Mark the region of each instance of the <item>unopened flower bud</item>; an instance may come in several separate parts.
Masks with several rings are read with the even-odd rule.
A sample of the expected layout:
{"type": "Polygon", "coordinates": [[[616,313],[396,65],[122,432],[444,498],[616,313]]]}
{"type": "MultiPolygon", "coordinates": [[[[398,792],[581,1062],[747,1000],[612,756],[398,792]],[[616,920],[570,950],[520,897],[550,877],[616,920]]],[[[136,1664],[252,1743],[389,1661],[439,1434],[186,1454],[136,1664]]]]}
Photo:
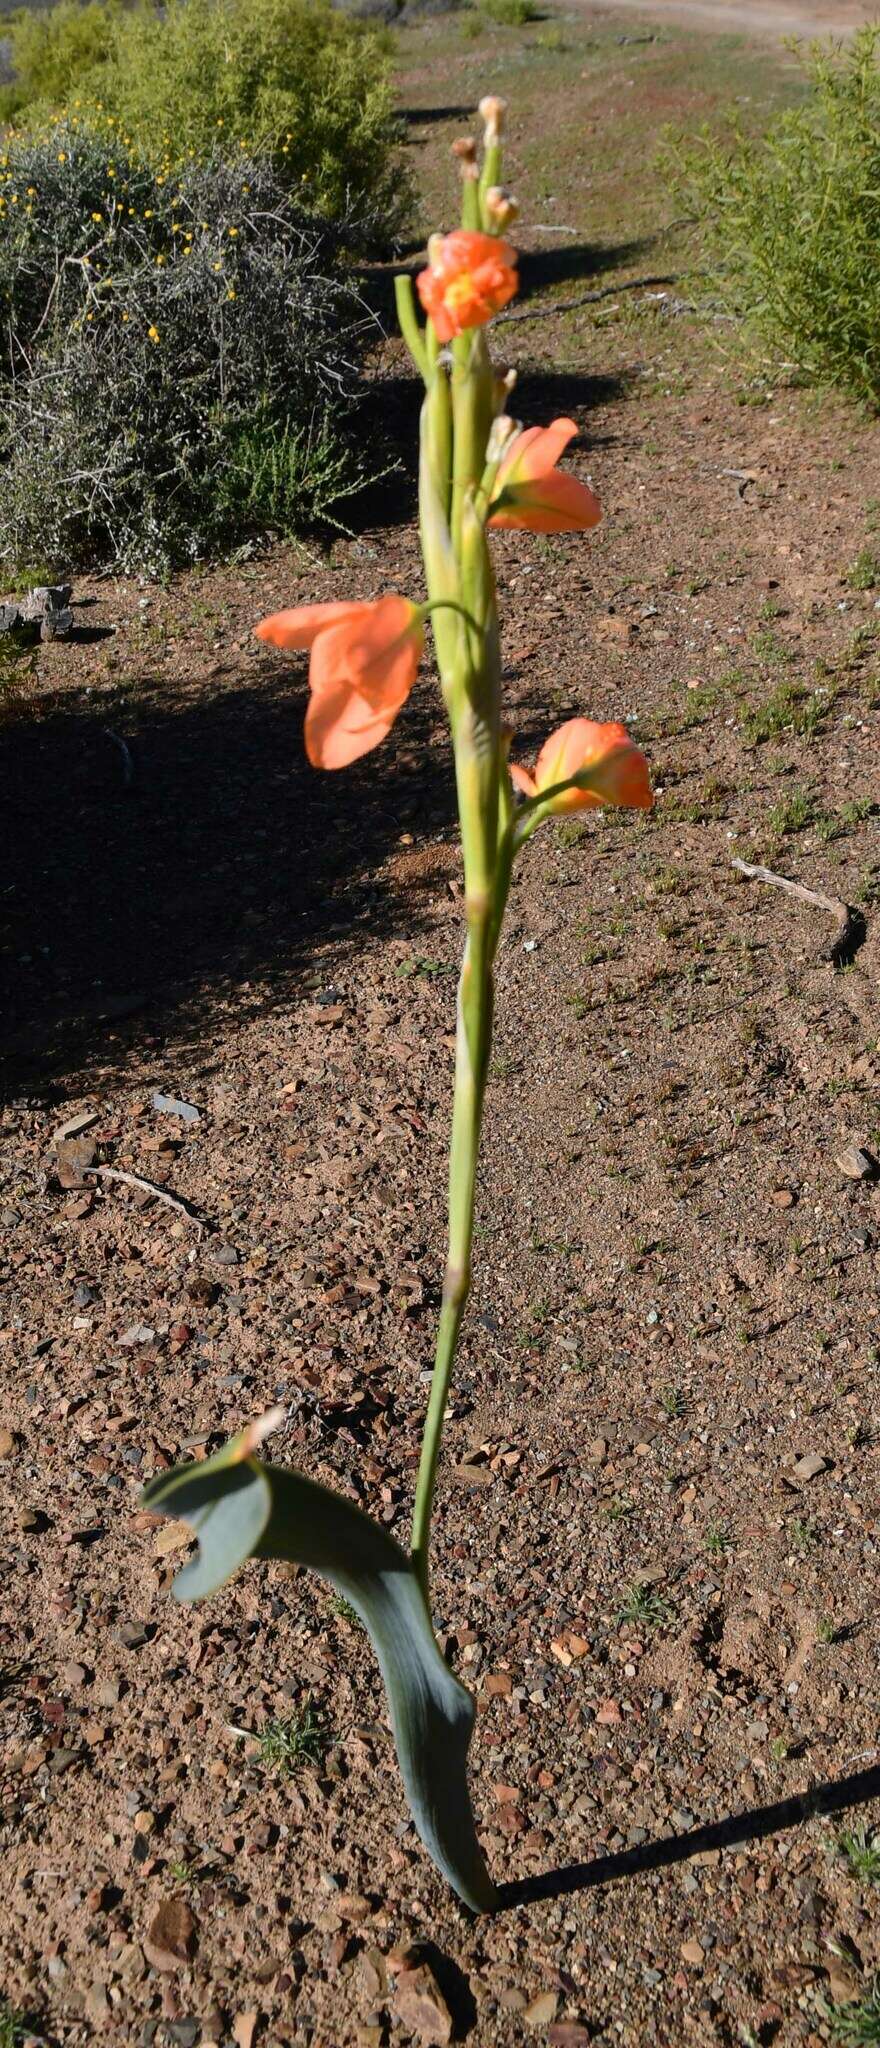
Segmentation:
{"type": "Polygon", "coordinates": [[[493,412],[496,417],[505,411],[507,402],[515,386],[517,379],[517,371],[513,368],[509,368],[503,371],[499,369],[493,377],[493,412]]]}
{"type": "Polygon", "coordinates": [[[437,272],[442,266],[442,255],[445,239],[443,233],[437,232],[430,236],[427,243],[427,251],[428,263],[431,270],[437,272]]]}
{"type": "Polygon", "coordinates": [[[493,145],[497,143],[501,135],[504,117],[507,109],[507,103],[503,98],[493,95],[486,95],[479,101],[479,112],[485,124],[485,141],[487,145],[493,145]]]}
{"type": "Polygon", "coordinates": [[[511,439],[519,430],[519,424],[507,414],[501,413],[493,422],[488,439],[486,457],[487,463],[491,465],[499,462],[506,447],[511,439]]]}
{"type": "Polygon", "coordinates": [[[518,201],[505,187],[491,186],[485,194],[485,207],[488,218],[493,227],[502,231],[517,218],[519,211],[518,201]]]}
{"type": "Polygon", "coordinates": [[[452,153],[462,164],[475,162],[477,152],[475,139],[471,137],[463,137],[454,141],[451,146],[452,153]]]}

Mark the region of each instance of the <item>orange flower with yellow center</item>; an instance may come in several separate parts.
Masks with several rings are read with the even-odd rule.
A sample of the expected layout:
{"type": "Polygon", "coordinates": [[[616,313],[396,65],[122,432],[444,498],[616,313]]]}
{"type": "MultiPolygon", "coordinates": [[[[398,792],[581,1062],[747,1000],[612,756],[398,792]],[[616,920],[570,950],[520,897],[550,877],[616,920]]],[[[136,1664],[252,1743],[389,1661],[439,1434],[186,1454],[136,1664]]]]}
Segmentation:
{"type": "Polygon", "coordinates": [[[428,246],[429,266],[417,275],[416,283],[421,302],[432,323],[439,341],[444,344],[457,335],[484,324],[512,298],[517,290],[516,251],[497,237],[461,228],[445,236],[432,236],[428,246]]]}
{"type": "Polygon", "coordinates": [[[601,519],[601,507],[593,492],[576,478],[555,468],[557,461],[578,431],[575,421],[559,417],[546,429],[534,427],[518,432],[509,443],[498,470],[490,510],[489,525],[498,528],[523,528],[538,532],[583,531],[595,527],[601,519]]]}
{"type": "Polygon", "coordinates": [[[510,773],[515,786],[530,800],[548,796],[548,810],[554,814],[584,808],[614,806],[649,808],[654,804],[647,761],[619,722],[598,723],[581,717],[565,722],[545,743],[538,756],[534,774],[511,764],[510,773]],[[583,778],[579,785],[571,786],[573,777],[583,778]]]}
{"type": "Polygon", "coordinates": [[[393,593],[373,602],[340,602],[302,606],[266,617],[256,628],[257,637],[285,650],[310,650],[310,699],[305,718],[305,743],[308,760],[316,767],[330,770],[344,768],[383,741],[413,687],[424,646],[422,615],[417,606],[393,593]]]}

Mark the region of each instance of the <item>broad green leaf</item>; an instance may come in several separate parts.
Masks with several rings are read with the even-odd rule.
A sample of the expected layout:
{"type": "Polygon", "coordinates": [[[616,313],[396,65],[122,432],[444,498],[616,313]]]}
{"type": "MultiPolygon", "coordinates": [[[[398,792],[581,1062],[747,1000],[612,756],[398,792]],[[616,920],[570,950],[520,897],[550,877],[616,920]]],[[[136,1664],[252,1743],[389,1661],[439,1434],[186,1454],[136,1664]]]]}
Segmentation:
{"type": "Polygon", "coordinates": [[[405,1551],[353,1503],[296,1472],[266,1465],[249,1453],[255,1438],[247,1431],[210,1460],[157,1476],[144,1490],[142,1506],[189,1522],[200,1540],[198,1556],[177,1575],[176,1597],[189,1602],[214,1592],[248,1556],[284,1558],[313,1568],[338,1588],[358,1613],[373,1643],[387,1691],[398,1758],[411,1812],[424,1846],[463,1901],[475,1911],[491,1910],[496,1896],[476,1835],[467,1782],[467,1755],[475,1716],[472,1698],[451,1673],[437,1645],[423,1592],[405,1551]]]}

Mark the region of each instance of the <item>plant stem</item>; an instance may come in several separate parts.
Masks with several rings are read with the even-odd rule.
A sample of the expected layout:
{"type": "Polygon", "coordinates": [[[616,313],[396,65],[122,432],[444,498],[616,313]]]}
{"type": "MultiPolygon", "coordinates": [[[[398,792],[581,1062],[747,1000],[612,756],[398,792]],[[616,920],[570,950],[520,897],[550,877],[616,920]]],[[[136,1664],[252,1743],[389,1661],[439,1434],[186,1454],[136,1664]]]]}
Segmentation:
{"type": "Polygon", "coordinates": [[[490,914],[482,907],[470,923],[459,987],[454,1099],[450,1151],[448,1253],[434,1367],[416,1489],[411,1548],[415,1567],[428,1600],[428,1545],[437,1466],[451,1374],[470,1284],[475,1192],[482,1112],[492,1028],[492,976],[490,950],[490,914]]]}

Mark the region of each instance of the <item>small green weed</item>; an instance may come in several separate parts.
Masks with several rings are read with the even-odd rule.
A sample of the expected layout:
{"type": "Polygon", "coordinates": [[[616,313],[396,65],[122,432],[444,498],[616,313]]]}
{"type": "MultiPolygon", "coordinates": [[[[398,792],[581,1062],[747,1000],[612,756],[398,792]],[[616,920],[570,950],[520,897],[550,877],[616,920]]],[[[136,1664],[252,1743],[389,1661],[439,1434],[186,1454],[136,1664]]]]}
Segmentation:
{"type": "Polygon", "coordinates": [[[654,895],[660,897],[677,893],[681,888],[683,879],[680,869],[670,865],[665,867],[661,866],[656,869],[652,878],[652,886],[654,895]]]}
{"type": "Polygon", "coordinates": [[[339,1618],[351,1623],[356,1623],[358,1619],[356,1610],[343,1594],[335,1593],[331,1596],[329,1604],[331,1612],[339,1618]]]}
{"type": "Polygon", "coordinates": [[[599,1511],[604,1520],[614,1523],[626,1519],[634,1512],[634,1502],[628,1495],[618,1495],[602,1505],[599,1511]]]}
{"type": "Polygon", "coordinates": [[[786,681],[777,685],[763,705],[745,708],[740,715],[740,725],[747,743],[755,745],[790,734],[811,739],[820,728],[833,706],[836,692],[827,685],[810,692],[800,682],[786,681]]]}
{"type": "Polygon", "coordinates": [[[797,1555],[806,1556],[819,1545],[820,1537],[815,1525],[811,1522],[794,1516],[788,1526],[788,1537],[791,1548],[797,1555]]]}
{"type": "Polygon", "coordinates": [[[712,1521],[707,1525],[704,1541],[704,1545],[708,1555],[714,1557],[723,1556],[730,1547],[732,1540],[728,1525],[720,1521],[712,1521]]]}
{"type": "Polygon", "coordinates": [[[635,1584],[628,1590],[623,1604],[617,1613],[617,1627],[633,1626],[656,1630],[669,1626],[674,1617],[674,1607],[667,1597],[654,1587],[635,1584]]]}
{"type": "Polygon", "coordinates": [[[36,669],[36,656],[33,649],[16,644],[10,635],[0,639],[0,715],[22,695],[28,684],[34,680],[36,669]]]}
{"type": "Polygon", "coordinates": [[[682,1391],[673,1385],[669,1385],[661,1390],[660,1397],[660,1404],[668,1418],[675,1419],[685,1415],[685,1399],[682,1391]]]}
{"type": "Polygon", "coordinates": [[[863,1827],[853,1831],[843,1829],[837,1838],[836,1847],[838,1852],[848,1865],[853,1875],[862,1882],[880,1885],[880,1830],[871,1834],[863,1827]]]}
{"type": "Polygon", "coordinates": [[[816,836],[824,843],[830,843],[855,827],[871,814],[874,806],[871,798],[852,800],[842,805],[837,813],[824,813],[815,819],[816,836]]]}
{"type": "Polygon", "coordinates": [[[555,54],[564,53],[572,46],[566,41],[563,30],[555,25],[548,25],[540,30],[534,38],[534,43],[544,51],[555,54]]]}
{"type": "Polygon", "coordinates": [[[180,1858],[175,1858],[168,1863],[168,1875],[177,1884],[184,1887],[188,1887],[194,1884],[198,1875],[198,1864],[194,1859],[180,1858]]]}
{"type": "Polygon", "coordinates": [[[558,823],[556,835],[557,842],[560,846],[568,848],[579,844],[585,836],[587,828],[584,819],[572,818],[558,823]]]}
{"type": "Polygon", "coordinates": [[[791,651],[767,626],[754,634],[752,640],[752,649],[758,659],[772,666],[784,666],[789,664],[792,658],[791,651]]]}
{"type": "Polygon", "coordinates": [[[876,1978],[864,1998],[858,2002],[832,2006],[827,2009],[827,2018],[831,2028],[831,2038],[835,2043],[846,2044],[846,2048],[876,2048],[876,2044],[880,2044],[880,1978],[876,1978]]]}
{"type": "Polygon", "coordinates": [[[0,2048],[17,2048],[28,2029],[25,2016],[15,2010],[5,1998],[0,1997],[0,2048]]]}
{"type": "Polygon", "coordinates": [[[863,546],[846,572],[846,582],[852,590],[861,592],[875,589],[880,581],[880,559],[872,549],[863,546]]]}
{"type": "Polygon", "coordinates": [[[454,974],[456,970],[453,964],[415,957],[394,965],[393,972],[402,978],[422,977],[432,979],[454,974]]]}
{"type": "Polygon", "coordinates": [[[774,839],[781,839],[805,829],[813,822],[815,812],[813,800],[809,792],[803,789],[794,792],[771,809],[769,817],[769,829],[774,839]]]}
{"type": "Polygon", "coordinates": [[[303,1763],[321,1764],[327,1745],[327,1731],[310,1698],[306,1697],[301,1707],[285,1720],[279,1719],[267,1723],[258,1738],[260,1748],[259,1761],[282,1776],[292,1776],[303,1763]]]}

